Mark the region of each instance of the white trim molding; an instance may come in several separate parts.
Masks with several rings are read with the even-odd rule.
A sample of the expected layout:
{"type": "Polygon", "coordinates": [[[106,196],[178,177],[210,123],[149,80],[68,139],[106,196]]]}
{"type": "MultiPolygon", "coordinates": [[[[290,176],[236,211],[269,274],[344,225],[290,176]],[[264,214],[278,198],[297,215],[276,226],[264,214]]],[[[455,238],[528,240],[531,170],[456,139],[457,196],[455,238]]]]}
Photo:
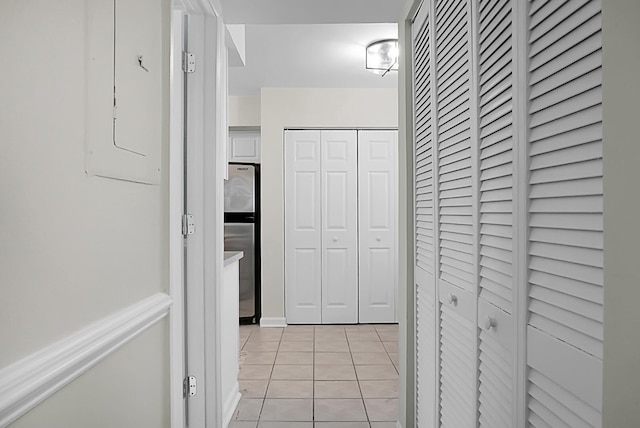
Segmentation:
{"type": "Polygon", "coordinates": [[[277,317],[270,318],[266,317],[262,317],[260,320],[260,327],[270,328],[279,327],[286,327],[287,325],[286,318],[282,317],[283,318],[277,317]]]}
{"type": "Polygon", "coordinates": [[[0,427],[5,427],[58,391],[101,361],[127,342],[168,315],[172,300],[166,293],[157,293],[74,334],[15,363],[0,370],[0,427]]]}
{"type": "Polygon", "coordinates": [[[223,426],[226,427],[230,424],[234,413],[242,396],[239,390],[239,383],[240,382],[236,381],[233,387],[233,392],[226,398],[223,409],[223,426]]]}

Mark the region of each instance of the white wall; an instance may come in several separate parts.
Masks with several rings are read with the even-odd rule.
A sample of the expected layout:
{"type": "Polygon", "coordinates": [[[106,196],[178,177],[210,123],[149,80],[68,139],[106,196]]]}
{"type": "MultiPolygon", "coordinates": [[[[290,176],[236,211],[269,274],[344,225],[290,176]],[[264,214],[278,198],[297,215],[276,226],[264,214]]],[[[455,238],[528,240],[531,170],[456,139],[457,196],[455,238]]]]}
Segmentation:
{"type": "MultiPolygon", "coordinates": [[[[167,174],[163,172],[161,185],[146,185],[88,176],[85,172],[85,2],[81,0],[53,1],[39,0],[3,0],[0,4],[0,89],[0,278],[2,293],[0,300],[0,369],[97,321],[168,287],[168,195],[167,174]]],[[[17,422],[14,426],[81,427],[156,427],[168,425],[168,328],[164,320],[140,336],[17,422]]],[[[163,35],[157,41],[167,56],[169,43],[169,0],[165,0],[156,7],[163,7],[163,35]]],[[[162,171],[167,171],[168,135],[165,125],[162,140],[151,142],[162,146],[162,171]]],[[[164,117],[168,119],[168,68],[163,75],[164,117]]]]}
{"type": "Polygon", "coordinates": [[[261,123],[260,108],[260,96],[230,96],[228,100],[228,122],[229,127],[259,127],[261,123]]]}
{"type": "Polygon", "coordinates": [[[640,419],[640,337],[638,306],[640,301],[640,272],[638,268],[640,237],[638,218],[640,211],[640,170],[638,166],[640,159],[640,143],[638,135],[638,101],[640,97],[640,86],[637,79],[640,74],[639,28],[640,4],[637,0],[602,1],[603,31],[604,180],[604,255],[605,294],[604,369],[604,388],[603,427],[625,427],[638,426],[640,419]]]}
{"type": "Polygon", "coordinates": [[[284,230],[283,133],[285,128],[345,128],[398,127],[397,89],[287,89],[263,88],[261,94],[261,128],[262,160],[261,164],[262,182],[261,188],[262,228],[262,318],[281,318],[285,317],[284,308],[284,230]]]}

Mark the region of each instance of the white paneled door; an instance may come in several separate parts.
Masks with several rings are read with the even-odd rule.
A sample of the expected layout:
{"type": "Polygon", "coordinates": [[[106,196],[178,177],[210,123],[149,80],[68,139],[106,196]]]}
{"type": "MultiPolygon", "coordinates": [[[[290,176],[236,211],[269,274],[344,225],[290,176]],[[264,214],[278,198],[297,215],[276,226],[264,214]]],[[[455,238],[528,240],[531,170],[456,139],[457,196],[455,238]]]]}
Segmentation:
{"type": "Polygon", "coordinates": [[[357,196],[358,187],[357,172],[357,143],[355,130],[322,130],[321,135],[322,211],[322,323],[358,323],[357,295],[358,291],[358,273],[357,196]]]}
{"type": "Polygon", "coordinates": [[[286,130],[285,135],[285,294],[287,323],[347,324],[396,322],[397,264],[397,130],[357,130],[286,130]]]}
{"type": "Polygon", "coordinates": [[[397,271],[396,250],[397,176],[396,172],[397,146],[397,132],[392,130],[373,130],[369,131],[358,131],[359,219],[359,322],[364,323],[396,322],[396,281],[397,271]]]}
{"type": "Polygon", "coordinates": [[[320,168],[321,146],[320,131],[305,130],[303,131],[288,131],[285,136],[285,262],[286,289],[285,296],[288,323],[321,323],[321,281],[322,277],[321,212],[321,172],[320,168]]]}

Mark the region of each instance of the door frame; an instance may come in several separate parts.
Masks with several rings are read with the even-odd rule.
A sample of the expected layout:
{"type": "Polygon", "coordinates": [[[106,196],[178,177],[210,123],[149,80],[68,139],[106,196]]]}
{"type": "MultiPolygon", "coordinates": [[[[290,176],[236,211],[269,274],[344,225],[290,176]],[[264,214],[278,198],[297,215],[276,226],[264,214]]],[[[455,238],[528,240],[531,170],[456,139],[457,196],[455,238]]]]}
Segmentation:
{"type": "Polygon", "coordinates": [[[186,346],[190,347],[190,359],[196,359],[202,371],[198,378],[199,405],[195,406],[199,420],[204,421],[203,427],[222,427],[221,363],[219,294],[222,282],[223,258],[223,211],[220,205],[223,201],[224,179],[221,157],[224,144],[205,144],[205,141],[217,141],[222,134],[217,131],[221,122],[201,120],[205,117],[218,117],[217,88],[221,88],[221,77],[217,66],[222,60],[217,35],[221,35],[217,28],[222,24],[221,6],[219,0],[173,0],[171,7],[170,123],[169,176],[169,291],[173,301],[169,324],[170,418],[171,428],[184,428],[186,415],[186,401],[183,397],[183,381],[186,376],[186,346]],[[194,266],[184,266],[184,241],[182,233],[182,220],[184,201],[184,149],[183,144],[185,128],[201,133],[195,149],[204,154],[199,177],[187,183],[188,191],[197,196],[197,203],[202,209],[202,218],[196,220],[196,227],[202,234],[197,256],[201,260],[213,260],[212,264],[199,262],[194,266]],[[200,36],[206,42],[195,66],[204,70],[204,80],[189,90],[203,93],[206,101],[190,106],[188,124],[184,124],[184,87],[182,68],[183,25],[182,20],[184,15],[200,16],[205,23],[200,36]],[[184,274],[202,278],[198,283],[190,285],[189,293],[203,297],[199,308],[193,308],[193,303],[184,298],[184,274]],[[186,335],[195,333],[203,339],[195,346],[197,351],[192,350],[193,344],[187,344],[186,335]],[[185,315],[191,312],[197,315],[190,315],[185,331],[185,315]]]}

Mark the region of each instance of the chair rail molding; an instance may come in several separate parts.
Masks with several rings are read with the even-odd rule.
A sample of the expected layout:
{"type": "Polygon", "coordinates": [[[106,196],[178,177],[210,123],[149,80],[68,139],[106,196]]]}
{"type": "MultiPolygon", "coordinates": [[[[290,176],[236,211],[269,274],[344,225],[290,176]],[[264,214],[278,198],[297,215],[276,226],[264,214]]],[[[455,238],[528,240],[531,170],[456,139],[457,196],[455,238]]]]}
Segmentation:
{"type": "Polygon", "coordinates": [[[172,298],[164,293],[157,293],[93,324],[39,351],[0,370],[0,427],[5,427],[35,407],[56,392],[64,387],[133,338],[166,317],[172,304],[172,298]]]}

